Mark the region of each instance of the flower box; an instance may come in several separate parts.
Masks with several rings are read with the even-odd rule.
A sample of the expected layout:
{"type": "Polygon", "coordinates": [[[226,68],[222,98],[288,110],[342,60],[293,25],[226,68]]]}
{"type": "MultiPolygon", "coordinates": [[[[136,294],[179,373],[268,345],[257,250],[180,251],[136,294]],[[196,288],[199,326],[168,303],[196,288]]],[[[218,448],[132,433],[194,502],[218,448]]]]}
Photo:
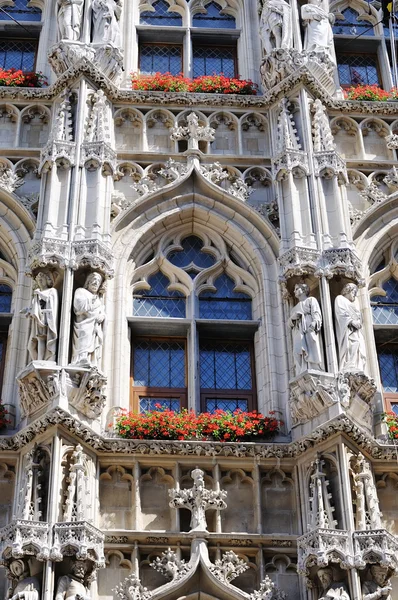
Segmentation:
{"type": "Polygon", "coordinates": [[[46,86],[47,82],[44,76],[41,72],[24,72],[21,70],[11,69],[5,70],[0,68],[0,86],[17,87],[38,87],[38,88],[46,86]]]}
{"type": "Polygon", "coordinates": [[[132,90],[151,91],[176,92],[205,93],[251,95],[257,95],[257,85],[250,80],[242,80],[238,78],[229,78],[222,75],[203,76],[192,79],[183,77],[181,74],[176,76],[169,73],[156,73],[152,75],[142,75],[132,73],[132,90]]]}
{"type": "Polygon", "coordinates": [[[346,99],[350,100],[365,101],[381,101],[396,100],[396,90],[392,89],[389,93],[376,85],[359,85],[351,87],[349,90],[344,90],[344,94],[346,99]]]}
{"type": "Polygon", "coordinates": [[[218,410],[213,413],[203,413],[197,414],[184,409],[179,413],[166,409],[162,409],[160,405],[158,409],[144,413],[138,413],[123,411],[119,414],[113,427],[120,436],[126,439],[194,440],[211,440],[224,442],[251,441],[263,441],[279,432],[282,422],[277,420],[272,414],[265,416],[255,411],[251,412],[243,412],[238,410],[233,413],[225,411],[218,410]]]}
{"type": "Polygon", "coordinates": [[[398,440],[398,415],[391,411],[382,414],[382,417],[384,421],[387,425],[390,439],[394,440],[398,440]]]}

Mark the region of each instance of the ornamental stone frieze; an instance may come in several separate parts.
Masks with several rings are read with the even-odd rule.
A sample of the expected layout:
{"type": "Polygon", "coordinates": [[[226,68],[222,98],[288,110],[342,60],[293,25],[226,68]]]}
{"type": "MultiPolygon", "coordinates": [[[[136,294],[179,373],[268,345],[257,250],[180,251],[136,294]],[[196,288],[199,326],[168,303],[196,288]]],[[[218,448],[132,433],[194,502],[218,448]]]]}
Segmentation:
{"type": "Polygon", "coordinates": [[[31,274],[39,268],[48,267],[58,268],[63,270],[69,266],[71,252],[70,243],[65,240],[43,237],[42,239],[33,241],[28,253],[27,264],[27,272],[31,274]]]}
{"type": "Polygon", "coordinates": [[[315,566],[320,567],[325,567],[331,564],[338,564],[342,569],[346,570],[354,567],[353,556],[352,541],[351,536],[348,531],[324,528],[317,528],[299,537],[297,541],[298,551],[298,569],[299,574],[306,576],[309,583],[310,568],[315,566]]]}
{"type": "Polygon", "coordinates": [[[40,240],[33,241],[28,253],[27,268],[27,272],[31,274],[39,268],[49,267],[61,269],[71,268],[75,270],[88,267],[100,271],[107,278],[113,277],[114,271],[113,260],[113,256],[107,244],[97,239],[89,239],[72,242],[55,238],[45,237],[40,240]]]}
{"type": "Polygon", "coordinates": [[[58,562],[63,561],[65,557],[72,556],[79,560],[89,561],[95,569],[105,567],[105,560],[103,548],[104,534],[98,529],[86,521],[75,521],[71,522],[60,522],[55,524],[53,528],[53,543],[50,554],[51,560],[58,562]]]}
{"type": "Polygon", "coordinates": [[[109,247],[109,245],[97,239],[86,239],[72,242],[71,247],[71,255],[70,264],[71,268],[75,270],[88,267],[93,270],[99,271],[105,278],[113,278],[114,272],[113,255],[109,247]]]}
{"type": "Polygon", "coordinates": [[[24,557],[33,557],[40,561],[48,560],[50,553],[50,529],[48,523],[21,519],[13,519],[10,524],[0,530],[0,564],[8,566],[13,559],[18,559],[24,557]]]}
{"type": "Polygon", "coordinates": [[[278,259],[280,271],[280,281],[285,282],[292,277],[306,275],[315,273],[318,267],[318,262],[320,257],[320,253],[318,250],[305,247],[296,246],[291,249],[283,253],[278,259]]]}
{"type": "Polygon", "coordinates": [[[336,276],[344,276],[354,281],[359,285],[363,285],[362,270],[361,262],[354,250],[351,248],[333,248],[324,250],[322,253],[318,250],[310,247],[301,246],[296,246],[281,254],[278,259],[280,270],[280,281],[285,282],[292,277],[306,275],[324,276],[329,279],[336,276]]]}
{"type": "Polygon", "coordinates": [[[370,564],[378,564],[391,570],[393,574],[398,575],[398,537],[385,529],[374,529],[372,530],[354,531],[353,536],[354,562],[356,568],[363,569],[370,564]]]}

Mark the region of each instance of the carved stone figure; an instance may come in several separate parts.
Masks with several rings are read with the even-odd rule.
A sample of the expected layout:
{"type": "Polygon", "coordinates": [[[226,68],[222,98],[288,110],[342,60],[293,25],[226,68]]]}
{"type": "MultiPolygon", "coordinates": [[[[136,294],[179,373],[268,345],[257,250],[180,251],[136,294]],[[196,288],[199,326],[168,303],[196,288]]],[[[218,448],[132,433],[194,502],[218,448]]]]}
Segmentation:
{"type": "Polygon", "coordinates": [[[392,591],[391,583],[389,578],[390,574],[390,570],[386,567],[375,564],[370,566],[370,572],[373,578],[372,580],[364,582],[362,586],[362,596],[363,600],[379,600],[377,599],[391,600],[391,589],[392,591]]]}
{"type": "Polygon", "coordinates": [[[334,62],[333,45],[333,35],[332,26],[334,22],[334,15],[329,12],[329,4],[328,0],[309,0],[309,3],[302,6],[301,13],[303,24],[306,28],[304,46],[305,50],[318,52],[325,51],[334,62]]]}
{"type": "Polygon", "coordinates": [[[333,582],[333,570],[329,567],[318,569],[317,575],[322,587],[322,594],[318,600],[330,600],[334,599],[343,600],[351,600],[346,586],[343,582],[333,582]]]}
{"type": "Polygon", "coordinates": [[[55,361],[56,357],[56,349],[58,334],[57,329],[59,300],[57,292],[53,286],[53,281],[51,276],[47,273],[43,272],[39,272],[35,279],[37,286],[33,293],[32,305],[28,308],[22,310],[21,312],[31,319],[31,329],[28,347],[29,354],[32,360],[45,361],[55,361]]]}
{"type": "Polygon", "coordinates": [[[60,40],[78,41],[80,39],[84,1],[85,0],[58,0],[57,5],[57,20],[60,40]]]}
{"type": "Polygon", "coordinates": [[[289,324],[292,329],[293,347],[293,352],[296,376],[308,369],[322,370],[322,356],[320,334],[322,323],[322,316],[319,304],[315,297],[309,297],[309,286],[303,283],[298,283],[294,289],[294,295],[298,299],[298,303],[293,307],[289,320],[289,324]]]}
{"type": "Polygon", "coordinates": [[[121,47],[121,36],[119,22],[122,9],[121,2],[117,2],[114,0],[94,0],[92,4],[93,32],[92,43],[97,44],[109,44],[117,47],[121,47]]]}
{"type": "Polygon", "coordinates": [[[17,584],[12,593],[11,600],[40,600],[40,583],[37,577],[31,577],[28,564],[22,560],[13,560],[9,567],[12,578],[17,580],[17,584]]]}
{"type": "Polygon", "coordinates": [[[91,600],[88,589],[86,588],[85,583],[86,567],[84,562],[80,561],[76,561],[72,567],[72,574],[60,577],[57,584],[55,600],[91,600]]]}
{"type": "Polygon", "coordinates": [[[267,54],[271,54],[272,50],[287,49],[292,46],[292,27],[291,6],[284,0],[265,0],[263,6],[260,21],[260,34],[264,51],[267,54]]]}
{"type": "Polygon", "coordinates": [[[73,305],[75,316],[75,320],[73,334],[73,341],[72,364],[77,364],[83,366],[98,366],[101,359],[103,339],[103,324],[105,319],[105,315],[103,303],[99,293],[102,282],[102,276],[96,272],[88,274],[83,288],[78,288],[75,292],[73,305]]]}
{"type": "Polygon", "coordinates": [[[352,283],[344,285],[340,295],[335,298],[335,311],[336,329],[339,358],[339,365],[340,371],[364,371],[366,363],[366,355],[365,342],[362,331],[362,318],[360,309],[356,306],[355,301],[358,291],[358,287],[352,283]]]}

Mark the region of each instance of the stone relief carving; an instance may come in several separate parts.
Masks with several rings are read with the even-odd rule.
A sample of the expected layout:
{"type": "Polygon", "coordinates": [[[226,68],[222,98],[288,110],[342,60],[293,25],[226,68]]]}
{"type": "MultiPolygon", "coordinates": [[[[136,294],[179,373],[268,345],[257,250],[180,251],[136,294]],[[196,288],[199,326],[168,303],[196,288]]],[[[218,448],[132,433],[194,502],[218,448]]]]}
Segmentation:
{"type": "Polygon", "coordinates": [[[93,44],[109,44],[117,47],[121,47],[121,35],[119,22],[122,10],[122,4],[121,0],[93,0],[92,7],[92,23],[93,27],[92,40],[93,44]]]}
{"type": "Polygon", "coordinates": [[[57,11],[57,19],[59,35],[60,39],[63,40],[77,41],[80,39],[84,2],[84,0],[58,0],[56,9],[57,11]]]}
{"type": "Polygon", "coordinates": [[[274,50],[287,49],[292,46],[292,24],[291,7],[287,1],[283,0],[264,0],[261,13],[260,22],[260,35],[263,49],[266,54],[271,54],[274,50]]]}
{"type": "Polygon", "coordinates": [[[73,563],[70,575],[61,576],[57,582],[55,600],[91,600],[91,596],[90,596],[86,577],[87,575],[87,568],[85,562],[77,560],[73,563]]]}
{"type": "Polygon", "coordinates": [[[298,301],[290,313],[289,324],[292,330],[294,364],[296,376],[307,370],[323,370],[322,363],[323,363],[320,333],[322,325],[322,313],[318,301],[313,297],[309,297],[309,286],[303,283],[297,283],[294,289],[294,294],[298,301]]]}
{"type": "Polygon", "coordinates": [[[100,417],[106,404],[106,398],[105,391],[107,382],[107,378],[99,371],[97,367],[92,367],[90,370],[76,373],[70,370],[68,386],[69,388],[69,398],[70,404],[90,419],[96,419],[100,417]]]}
{"type": "Polygon", "coordinates": [[[188,149],[193,150],[199,150],[199,141],[205,141],[209,142],[214,141],[215,130],[211,127],[207,126],[200,126],[198,117],[196,113],[192,112],[187,117],[187,126],[176,126],[171,129],[171,138],[173,141],[186,140],[188,141],[188,149]]]}
{"type": "Polygon", "coordinates": [[[150,563],[151,567],[163,575],[168,579],[176,581],[185,576],[190,569],[190,566],[185,561],[178,558],[176,553],[169,548],[168,550],[162,553],[161,557],[157,557],[154,561],[150,563]]]}
{"type": "Polygon", "coordinates": [[[217,579],[219,579],[222,583],[229,584],[234,579],[246,571],[250,567],[245,561],[241,559],[232,551],[228,551],[223,554],[222,558],[215,561],[215,564],[210,566],[209,569],[217,579]]]}
{"type": "Polygon", "coordinates": [[[250,596],[250,600],[286,600],[287,596],[285,592],[283,592],[276,587],[275,583],[271,580],[269,576],[266,576],[264,580],[261,582],[259,590],[255,590],[250,596]]]}
{"type": "Polygon", "coordinates": [[[319,600],[330,600],[334,599],[339,598],[339,600],[350,600],[349,592],[345,583],[341,581],[334,581],[334,576],[333,571],[331,567],[326,567],[318,570],[317,575],[319,581],[321,585],[322,591],[319,600]]]}
{"type": "Polygon", "coordinates": [[[378,185],[372,182],[364,189],[358,194],[372,205],[381,203],[385,201],[388,197],[380,188],[378,185]]]}
{"type": "Polygon", "coordinates": [[[304,423],[324,412],[329,407],[336,403],[339,398],[336,389],[334,378],[327,374],[315,377],[313,374],[305,373],[300,376],[290,383],[290,398],[289,403],[293,424],[304,423]]]}
{"type": "Polygon", "coordinates": [[[100,295],[100,289],[103,282],[102,276],[96,272],[88,274],[83,288],[78,288],[75,292],[73,306],[75,317],[73,332],[72,351],[72,359],[71,364],[82,366],[99,366],[102,354],[103,334],[103,324],[105,320],[105,313],[102,299],[100,295]]]}
{"type": "Polygon", "coordinates": [[[243,179],[243,178],[235,174],[231,173],[218,162],[206,165],[201,165],[200,169],[203,176],[209,181],[221,187],[223,182],[227,182],[225,188],[227,192],[242,201],[246,201],[251,193],[251,189],[243,179]]]}
{"type": "Polygon", "coordinates": [[[308,173],[308,158],[306,153],[301,150],[301,146],[298,138],[293,117],[289,109],[289,99],[283,98],[280,104],[280,110],[277,123],[276,155],[272,160],[272,168],[273,176],[280,181],[288,172],[295,172],[298,176],[308,173]]]}
{"type": "Polygon", "coordinates": [[[0,188],[7,192],[11,193],[24,184],[24,179],[20,177],[17,173],[6,167],[0,167],[0,188]]]}
{"type": "Polygon", "coordinates": [[[334,22],[334,15],[329,12],[329,0],[309,0],[309,3],[302,6],[301,11],[301,17],[306,30],[305,34],[304,49],[311,51],[327,53],[330,59],[334,60],[334,56],[333,35],[332,26],[334,22]]]}
{"type": "Polygon", "coordinates": [[[36,287],[33,292],[32,305],[20,311],[31,320],[31,330],[28,345],[28,349],[31,360],[40,361],[55,361],[58,335],[58,309],[59,303],[57,290],[54,287],[54,283],[53,276],[48,272],[38,272],[35,278],[36,287]]]}
{"type": "Polygon", "coordinates": [[[371,579],[370,579],[362,584],[362,599],[365,600],[379,600],[377,599],[392,600],[391,593],[392,588],[390,579],[391,573],[390,568],[376,564],[370,566],[370,573],[371,579]]]}
{"type": "Polygon", "coordinates": [[[170,506],[174,508],[186,508],[191,511],[191,532],[207,532],[206,511],[210,509],[215,509],[220,510],[225,509],[227,505],[224,500],[227,495],[227,491],[210,491],[205,488],[204,477],[204,472],[200,469],[195,469],[191,472],[191,476],[194,481],[193,487],[189,489],[173,489],[169,490],[170,499],[170,506]]]}
{"type": "Polygon", "coordinates": [[[398,149],[398,134],[395,134],[393,133],[388,135],[384,138],[386,142],[387,148],[392,150],[394,149],[398,149]]]}
{"type": "Polygon", "coordinates": [[[18,559],[12,561],[9,566],[9,571],[12,583],[9,596],[10,600],[40,600],[41,589],[41,585],[38,577],[31,576],[29,566],[27,560],[18,559]]]}
{"type": "Polygon", "coordinates": [[[362,331],[362,318],[361,313],[355,302],[358,291],[358,287],[352,283],[344,285],[340,295],[335,298],[335,309],[336,331],[339,359],[339,365],[340,371],[364,371],[366,364],[366,353],[365,342],[362,331]]]}
{"type": "Polygon", "coordinates": [[[137,575],[133,574],[128,577],[120,584],[113,590],[119,600],[149,600],[152,596],[152,592],[148,591],[147,587],[142,586],[141,582],[137,575]]]}

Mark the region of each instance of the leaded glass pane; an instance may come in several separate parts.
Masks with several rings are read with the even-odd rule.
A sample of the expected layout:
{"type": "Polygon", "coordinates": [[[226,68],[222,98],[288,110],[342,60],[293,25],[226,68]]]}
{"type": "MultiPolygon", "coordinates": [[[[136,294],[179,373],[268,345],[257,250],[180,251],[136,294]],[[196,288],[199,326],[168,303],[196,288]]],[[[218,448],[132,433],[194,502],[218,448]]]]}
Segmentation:
{"type": "Polygon", "coordinates": [[[393,278],[383,284],[383,288],[386,292],[386,296],[372,296],[371,301],[373,316],[373,320],[375,324],[388,325],[398,325],[398,281],[393,278]]]}
{"type": "Polygon", "coordinates": [[[358,20],[358,13],[351,8],[348,8],[342,12],[345,20],[336,19],[335,23],[333,27],[333,33],[343,35],[352,35],[356,36],[360,34],[372,36],[374,35],[373,25],[369,22],[361,20],[358,20]]]}
{"type": "Polygon", "coordinates": [[[180,412],[180,400],[176,398],[160,398],[140,397],[140,412],[146,412],[165,409],[170,410],[176,412],[180,412]]]}
{"type": "Polygon", "coordinates": [[[151,340],[140,340],[135,343],[133,348],[134,386],[177,388],[181,388],[185,387],[185,348],[183,342],[167,342],[151,340]]]}
{"type": "Polygon", "coordinates": [[[41,10],[37,7],[33,7],[28,6],[28,0],[15,0],[12,6],[3,6],[3,7],[7,14],[0,12],[0,20],[12,21],[12,17],[18,21],[35,21],[37,22],[41,21],[41,10]]]}
{"type": "Polygon", "coordinates": [[[394,412],[397,416],[398,414],[398,403],[393,403],[392,405],[391,403],[391,408],[392,412],[394,412]]]}
{"type": "Polygon", "coordinates": [[[387,346],[384,348],[378,349],[378,357],[382,384],[385,392],[398,393],[398,347],[396,350],[387,346]]]}
{"type": "Polygon", "coordinates": [[[10,313],[11,311],[12,294],[12,290],[9,286],[2,284],[0,284],[0,312],[3,313],[10,313]]]}
{"type": "MultiPolygon", "coordinates": [[[[168,255],[168,260],[174,265],[181,268],[186,268],[191,266],[196,267],[200,270],[212,266],[215,262],[215,258],[211,254],[201,251],[204,245],[201,239],[196,236],[190,236],[181,241],[181,245],[183,249],[182,251],[174,250],[168,255]]],[[[193,268],[190,274],[196,272],[193,268]]]]}
{"type": "Polygon", "coordinates": [[[199,77],[205,75],[215,75],[222,74],[227,77],[236,77],[236,53],[234,47],[201,46],[193,48],[193,73],[194,77],[199,77]]]}
{"type": "Polygon", "coordinates": [[[252,386],[251,363],[251,357],[250,348],[244,344],[206,342],[201,344],[200,349],[200,384],[202,389],[221,389],[250,390],[252,386]]]}
{"type": "Polygon", "coordinates": [[[182,49],[180,45],[175,46],[166,44],[162,45],[148,44],[143,44],[140,48],[140,73],[146,75],[158,73],[170,73],[173,75],[179,75],[182,70],[182,49]]]}
{"type": "Polygon", "coordinates": [[[221,13],[221,7],[215,2],[211,2],[205,6],[206,12],[204,13],[196,13],[193,17],[193,21],[192,23],[194,27],[215,28],[223,28],[234,29],[236,26],[235,18],[231,15],[221,13]]]}
{"type": "Polygon", "coordinates": [[[151,287],[151,290],[140,290],[135,293],[133,299],[133,315],[144,317],[160,317],[185,318],[185,297],[179,291],[168,291],[167,287],[170,285],[169,279],[160,272],[159,272],[149,278],[148,282],[151,287]]]}
{"type": "Polygon", "coordinates": [[[201,293],[199,297],[199,314],[200,318],[209,319],[249,320],[252,318],[251,302],[251,298],[246,294],[234,291],[235,285],[234,281],[224,273],[216,280],[214,284],[217,289],[216,292],[206,291],[201,293]]]}
{"type": "Polygon", "coordinates": [[[7,70],[12,68],[17,70],[30,71],[34,70],[35,61],[37,46],[36,42],[25,40],[2,40],[0,43],[0,68],[7,70]]]}
{"type": "Polygon", "coordinates": [[[213,413],[217,410],[221,410],[232,413],[237,410],[248,411],[248,403],[247,399],[229,398],[228,399],[222,398],[223,399],[217,398],[206,398],[205,409],[206,412],[213,413]]]}
{"type": "Polygon", "coordinates": [[[140,24],[148,25],[171,26],[182,26],[182,16],[175,12],[169,12],[170,5],[164,0],[159,0],[154,2],[152,6],[154,9],[154,11],[145,11],[141,13],[140,18],[140,24]]]}
{"type": "Polygon", "coordinates": [[[377,60],[376,56],[366,55],[361,54],[357,55],[351,54],[339,54],[337,57],[337,64],[340,83],[342,85],[380,85],[377,64],[377,60]]]}

